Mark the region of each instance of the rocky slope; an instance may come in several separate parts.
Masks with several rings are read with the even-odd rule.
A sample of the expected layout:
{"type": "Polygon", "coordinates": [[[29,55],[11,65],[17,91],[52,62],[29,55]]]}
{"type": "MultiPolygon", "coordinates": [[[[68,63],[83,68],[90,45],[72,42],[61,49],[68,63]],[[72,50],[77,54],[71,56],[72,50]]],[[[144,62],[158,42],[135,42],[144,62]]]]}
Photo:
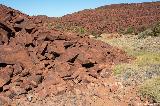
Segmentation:
{"type": "Polygon", "coordinates": [[[108,5],[91,10],[85,10],[78,12],[72,14],[66,15],[62,17],[57,20],[57,24],[54,26],[60,29],[67,30],[75,30],[80,28],[80,32],[85,32],[81,30],[85,30],[88,31],[92,34],[110,33],[113,32],[121,32],[130,28],[130,30],[135,30],[135,32],[138,32],[160,21],[160,2],[150,2],[146,3],[142,3],[122,4],[118,4],[108,5]]]}
{"type": "MultiPolygon", "coordinates": [[[[125,4],[120,4],[105,6],[92,10],[85,10],[59,18],[53,18],[45,16],[29,16],[11,8],[1,5],[0,6],[0,84],[0,105],[37,106],[45,106],[43,105],[51,106],[55,105],[59,106],[68,105],[80,105],[84,106],[111,105],[123,106],[134,105],[148,105],[144,99],[142,100],[137,93],[137,85],[134,86],[132,78],[131,86],[127,86],[113,76],[112,71],[115,65],[128,62],[133,59],[138,60],[128,55],[124,51],[118,48],[121,45],[114,47],[106,43],[94,39],[90,39],[87,34],[100,34],[106,32],[110,33],[125,29],[132,28],[138,31],[145,29],[145,27],[149,27],[160,20],[160,2],[153,2],[151,3],[125,4]]],[[[140,39],[133,42],[134,47],[136,45],[141,49],[146,48],[147,51],[154,47],[154,51],[158,51],[159,46],[155,47],[151,41],[150,43],[144,47],[139,47],[141,43],[137,43],[140,39]]],[[[118,38],[122,35],[106,34],[107,40],[115,37],[118,38]]],[[[122,44],[126,42],[127,48],[129,45],[128,40],[126,35],[125,42],[122,39],[122,44]]],[[[145,38],[143,42],[147,42],[145,38]]],[[[158,42],[158,39],[155,40],[153,40],[158,42]]],[[[158,61],[156,56],[155,60],[158,61]]],[[[135,52],[138,49],[134,49],[135,52]]]]}
{"type": "MultiPolygon", "coordinates": [[[[111,67],[115,64],[124,62],[128,62],[131,58],[127,56],[125,52],[117,48],[111,46],[100,41],[90,39],[86,36],[79,36],[78,34],[59,31],[55,29],[51,29],[47,27],[48,23],[55,20],[44,16],[34,17],[28,16],[10,8],[0,5],[0,12],[3,14],[0,14],[0,105],[8,104],[12,104],[13,100],[15,103],[17,99],[21,99],[25,98],[27,94],[34,93],[43,98],[51,94],[55,95],[62,94],[71,90],[76,86],[81,85],[86,85],[92,82],[97,81],[97,79],[106,78],[111,75],[111,67]]],[[[32,98],[28,97],[29,101],[32,98]]]]}

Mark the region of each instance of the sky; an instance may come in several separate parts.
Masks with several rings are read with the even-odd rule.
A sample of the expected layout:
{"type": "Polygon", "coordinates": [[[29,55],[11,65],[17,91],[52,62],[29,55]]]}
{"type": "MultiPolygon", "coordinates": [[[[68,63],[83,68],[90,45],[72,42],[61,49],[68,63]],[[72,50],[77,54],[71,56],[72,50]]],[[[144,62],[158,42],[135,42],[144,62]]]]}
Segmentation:
{"type": "Polygon", "coordinates": [[[2,4],[11,7],[24,13],[32,16],[33,15],[46,15],[52,17],[59,17],[64,15],[73,13],[81,10],[88,9],[93,9],[102,6],[111,4],[128,3],[133,3],[146,2],[157,1],[155,0],[0,0],[0,4],[2,4]]]}

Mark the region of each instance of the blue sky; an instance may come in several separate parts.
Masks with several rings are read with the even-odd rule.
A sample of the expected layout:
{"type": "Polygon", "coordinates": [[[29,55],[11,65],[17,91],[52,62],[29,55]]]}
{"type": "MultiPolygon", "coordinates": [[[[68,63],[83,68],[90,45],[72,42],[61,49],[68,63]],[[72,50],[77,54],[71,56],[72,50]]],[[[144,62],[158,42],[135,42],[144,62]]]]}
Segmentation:
{"type": "Polygon", "coordinates": [[[148,2],[155,1],[157,0],[0,0],[0,4],[4,4],[5,5],[21,11],[21,12],[25,13],[29,15],[44,15],[57,17],[61,16],[75,12],[85,9],[89,9],[92,8],[92,9],[97,7],[106,5],[110,4],[127,3],[144,2],[148,2]]]}

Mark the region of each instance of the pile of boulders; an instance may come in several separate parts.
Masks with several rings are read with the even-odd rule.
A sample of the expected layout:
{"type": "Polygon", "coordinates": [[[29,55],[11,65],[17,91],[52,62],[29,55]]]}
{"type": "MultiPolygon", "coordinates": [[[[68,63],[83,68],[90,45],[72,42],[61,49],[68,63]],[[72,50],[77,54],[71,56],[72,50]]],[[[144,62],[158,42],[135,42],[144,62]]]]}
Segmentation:
{"type": "Polygon", "coordinates": [[[55,29],[49,29],[44,27],[44,23],[47,24],[43,20],[33,17],[28,16],[17,11],[6,7],[1,5],[0,10],[4,13],[0,15],[0,99],[1,103],[8,102],[16,98],[22,97],[26,94],[31,92],[35,92],[44,97],[51,93],[55,95],[66,92],[71,89],[78,84],[85,84],[96,81],[99,78],[106,78],[110,76],[111,72],[111,67],[115,64],[122,62],[128,62],[130,58],[126,54],[126,53],[117,48],[111,46],[105,43],[96,40],[90,39],[86,36],[80,36],[77,34],[66,32],[62,32],[55,29]]]}

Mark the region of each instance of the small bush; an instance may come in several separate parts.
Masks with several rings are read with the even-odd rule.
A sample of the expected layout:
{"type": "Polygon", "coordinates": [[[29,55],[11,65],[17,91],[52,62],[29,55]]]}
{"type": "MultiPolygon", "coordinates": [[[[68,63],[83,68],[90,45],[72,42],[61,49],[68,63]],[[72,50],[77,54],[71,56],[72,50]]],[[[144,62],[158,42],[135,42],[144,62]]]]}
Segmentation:
{"type": "Polygon", "coordinates": [[[153,100],[158,103],[160,103],[160,77],[156,78],[148,80],[142,85],[141,86],[139,90],[142,97],[143,96],[144,98],[148,98],[153,100]]]}
{"type": "Polygon", "coordinates": [[[119,28],[118,33],[123,34],[124,34],[125,30],[123,28],[119,28]]]}
{"type": "Polygon", "coordinates": [[[160,23],[158,23],[158,25],[157,23],[153,29],[152,28],[154,35],[155,36],[160,36],[160,23]]]}
{"type": "Polygon", "coordinates": [[[118,64],[120,65],[116,65],[113,70],[114,75],[117,75],[121,74],[124,70],[125,66],[124,65],[126,64],[118,64]]]}
{"type": "Polygon", "coordinates": [[[136,35],[137,35],[142,32],[148,29],[146,28],[148,27],[142,26],[138,28],[134,31],[135,36],[136,35]]]}
{"type": "Polygon", "coordinates": [[[134,32],[134,28],[132,27],[130,27],[124,31],[124,34],[133,34],[134,32]]]}
{"type": "Polygon", "coordinates": [[[85,32],[86,32],[84,28],[79,28],[79,33],[81,34],[85,34],[85,32]]]}
{"type": "Polygon", "coordinates": [[[146,52],[140,52],[142,53],[138,55],[135,61],[136,64],[140,66],[143,66],[151,64],[160,64],[160,54],[158,53],[146,53],[148,52],[144,53],[146,52]]]}
{"type": "Polygon", "coordinates": [[[56,29],[61,29],[62,27],[62,25],[61,24],[57,24],[53,27],[56,29]]]}
{"type": "Polygon", "coordinates": [[[81,34],[85,34],[86,32],[86,30],[82,27],[76,26],[74,26],[70,28],[71,31],[81,34]]]}
{"type": "Polygon", "coordinates": [[[138,38],[145,38],[149,36],[153,37],[158,36],[160,36],[160,23],[157,24],[151,28],[150,29],[146,29],[146,30],[141,32],[138,34],[138,38]]]}
{"type": "Polygon", "coordinates": [[[91,34],[92,36],[93,34],[94,38],[96,38],[100,37],[100,33],[99,35],[96,31],[92,31],[91,34]]]}
{"type": "Polygon", "coordinates": [[[49,29],[52,29],[53,28],[53,24],[51,23],[49,23],[48,26],[49,29]]]}
{"type": "Polygon", "coordinates": [[[154,36],[154,32],[150,29],[148,29],[138,34],[138,38],[145,38],[149,36],[154,36]]]}
{"type": "Polygon", "coordinates": [[[142,32],[148,29],[144,26],[141,27],[138,29],[138,32],[142,32]]]}
{"type": "Polygon", "coordinates": [[[120,28],[118,29],[118,33],[123,34],[131,34],[135,33],[135,29],[132,27],[130,27],[126,29],[124,28],[120,28]]]}

